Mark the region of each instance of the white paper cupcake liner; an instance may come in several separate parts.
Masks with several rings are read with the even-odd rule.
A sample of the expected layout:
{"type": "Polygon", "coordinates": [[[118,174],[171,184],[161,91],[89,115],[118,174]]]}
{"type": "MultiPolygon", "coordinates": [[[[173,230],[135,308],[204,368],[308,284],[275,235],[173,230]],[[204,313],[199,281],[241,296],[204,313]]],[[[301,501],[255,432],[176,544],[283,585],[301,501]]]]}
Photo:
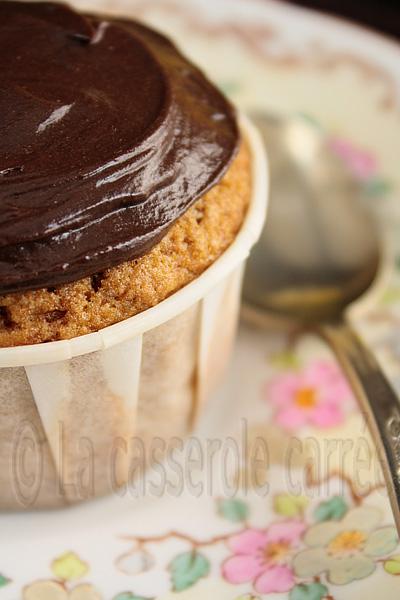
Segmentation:
{"type": "Polygon", "coordinates": [[[94,333],[72,339],[35,345],[0,349],[0,508],[18,509],[62,506],[115,491],[131,478],[136,449],[134,441],[148,450],[153,439],[167,440],[173,437],[183,437],[190,431],[203,404],[226,366],[237,323],[242,275],[246,257],[259,236],[264,221],[267,199],[267,171],[264,147],[258,133],[247,119],[241,117],[241,128],[252,155],[252,198],[246,219],[234,242],[217,261],[195,280],[156,306],[133,317],[94,333]]]}

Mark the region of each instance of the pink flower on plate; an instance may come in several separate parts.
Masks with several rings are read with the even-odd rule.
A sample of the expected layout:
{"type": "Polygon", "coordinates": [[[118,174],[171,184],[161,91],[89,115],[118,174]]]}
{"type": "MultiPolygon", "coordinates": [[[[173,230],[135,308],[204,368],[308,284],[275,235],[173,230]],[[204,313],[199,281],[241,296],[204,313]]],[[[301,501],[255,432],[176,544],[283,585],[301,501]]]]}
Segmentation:
{"type": "Polygon", "coordinates": [[[291,591],[295,584],[294,575],[290,563],[293,556],[300,543],[301,537],[306,527],[304,523],[298,520],[291,520],[273,524],[266,530],[247,529],[240,533],[231,537],[228,542],[228,547],[234,553],[223,563],[222,570],[223,577],[231,584],[240,584],[252,582],[256,592],[263,594],[285,592],[291,591]]]}
{"type": "Polygon", "coordinates": [[[336,363],[327,361],[316,361],[307,366],[303,371],[291,373],[277,377],[268,384],[266,392],[268,400],[274,405],[276,412],[275,418],[277,423],[286,430],[292,431],[308,424],[322,428],[329,428],[342,423],[348,410],[354,407],[354,398],[347,382],[336,363]]]}
{"type": "Polygon", "coordinates": [[[329,145],[333,152],[343,160],[353,174],[358,178],[364,181],[375,175],[378,167],[376,159],[370,152],[357,148],[348,140],[341,138],[332,138],[329,143],[329,145]]]}

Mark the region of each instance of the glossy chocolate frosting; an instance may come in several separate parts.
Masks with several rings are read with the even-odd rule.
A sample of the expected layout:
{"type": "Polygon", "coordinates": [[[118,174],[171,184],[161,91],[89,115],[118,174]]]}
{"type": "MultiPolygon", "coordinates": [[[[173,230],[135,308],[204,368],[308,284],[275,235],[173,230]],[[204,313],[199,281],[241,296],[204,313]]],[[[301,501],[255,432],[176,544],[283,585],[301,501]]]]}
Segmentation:
{"type": "Polygon", "coordinates": [[[233,109],[215,87],[162,36],[135,22],[80,15],[64,5],[0,1],[0,294],[52,286],[75,280],[144,254],[152,248],[193,202],[220,179],[235,153],[238,142],[238,132],[233,109]]]}

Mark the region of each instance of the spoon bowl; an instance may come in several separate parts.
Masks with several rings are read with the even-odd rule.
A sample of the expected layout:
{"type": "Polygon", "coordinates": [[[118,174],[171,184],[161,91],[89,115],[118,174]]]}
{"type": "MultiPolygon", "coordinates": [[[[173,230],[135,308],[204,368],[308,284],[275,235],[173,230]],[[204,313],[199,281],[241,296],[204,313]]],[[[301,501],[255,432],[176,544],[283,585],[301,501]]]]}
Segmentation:
{"type": "Polygon", "coordinates": [[[339,318],[347,306],[363,295],[376,279],[382,256],[380,235],[376,222],[371,213],[363,186],[345,167],[332,150],[326,138],[317,127],[300,116],[285,120],[256,113],[252,117],[262,134],[268,149],[271,173],[271,201],[267,223],[260,239],[249,260],[245,276],[244,297],[246,305],[257,311],[269,311],[311,323],[339,318]]]}

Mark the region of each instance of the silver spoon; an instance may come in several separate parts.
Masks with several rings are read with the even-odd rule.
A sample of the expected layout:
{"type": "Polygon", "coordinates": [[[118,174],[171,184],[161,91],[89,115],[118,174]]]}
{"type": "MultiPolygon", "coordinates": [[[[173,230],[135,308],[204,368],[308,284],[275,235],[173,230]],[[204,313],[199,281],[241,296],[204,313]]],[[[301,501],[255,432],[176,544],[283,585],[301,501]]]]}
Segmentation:
{"type": "Polygon", "coordinates": [[[336,354],[350,382],[364,412],[379,453],[397,527],[400,534],[400,403],[374,357],[352,329],[347,318],[348,308],[376,282],[382,263],[382,248],[378,225],[370,210],[362,187],[333,153],[318,128],[300,117],[282,119],[262,113],[251,115],[264,138],[269,153],[271,178],[271,202],[267,222],[260,240],[250,256],[245,277],[244,292],[245,314],[258,318],[265,313],[275,313],[314,328],[327,340],[336,354]]]}

